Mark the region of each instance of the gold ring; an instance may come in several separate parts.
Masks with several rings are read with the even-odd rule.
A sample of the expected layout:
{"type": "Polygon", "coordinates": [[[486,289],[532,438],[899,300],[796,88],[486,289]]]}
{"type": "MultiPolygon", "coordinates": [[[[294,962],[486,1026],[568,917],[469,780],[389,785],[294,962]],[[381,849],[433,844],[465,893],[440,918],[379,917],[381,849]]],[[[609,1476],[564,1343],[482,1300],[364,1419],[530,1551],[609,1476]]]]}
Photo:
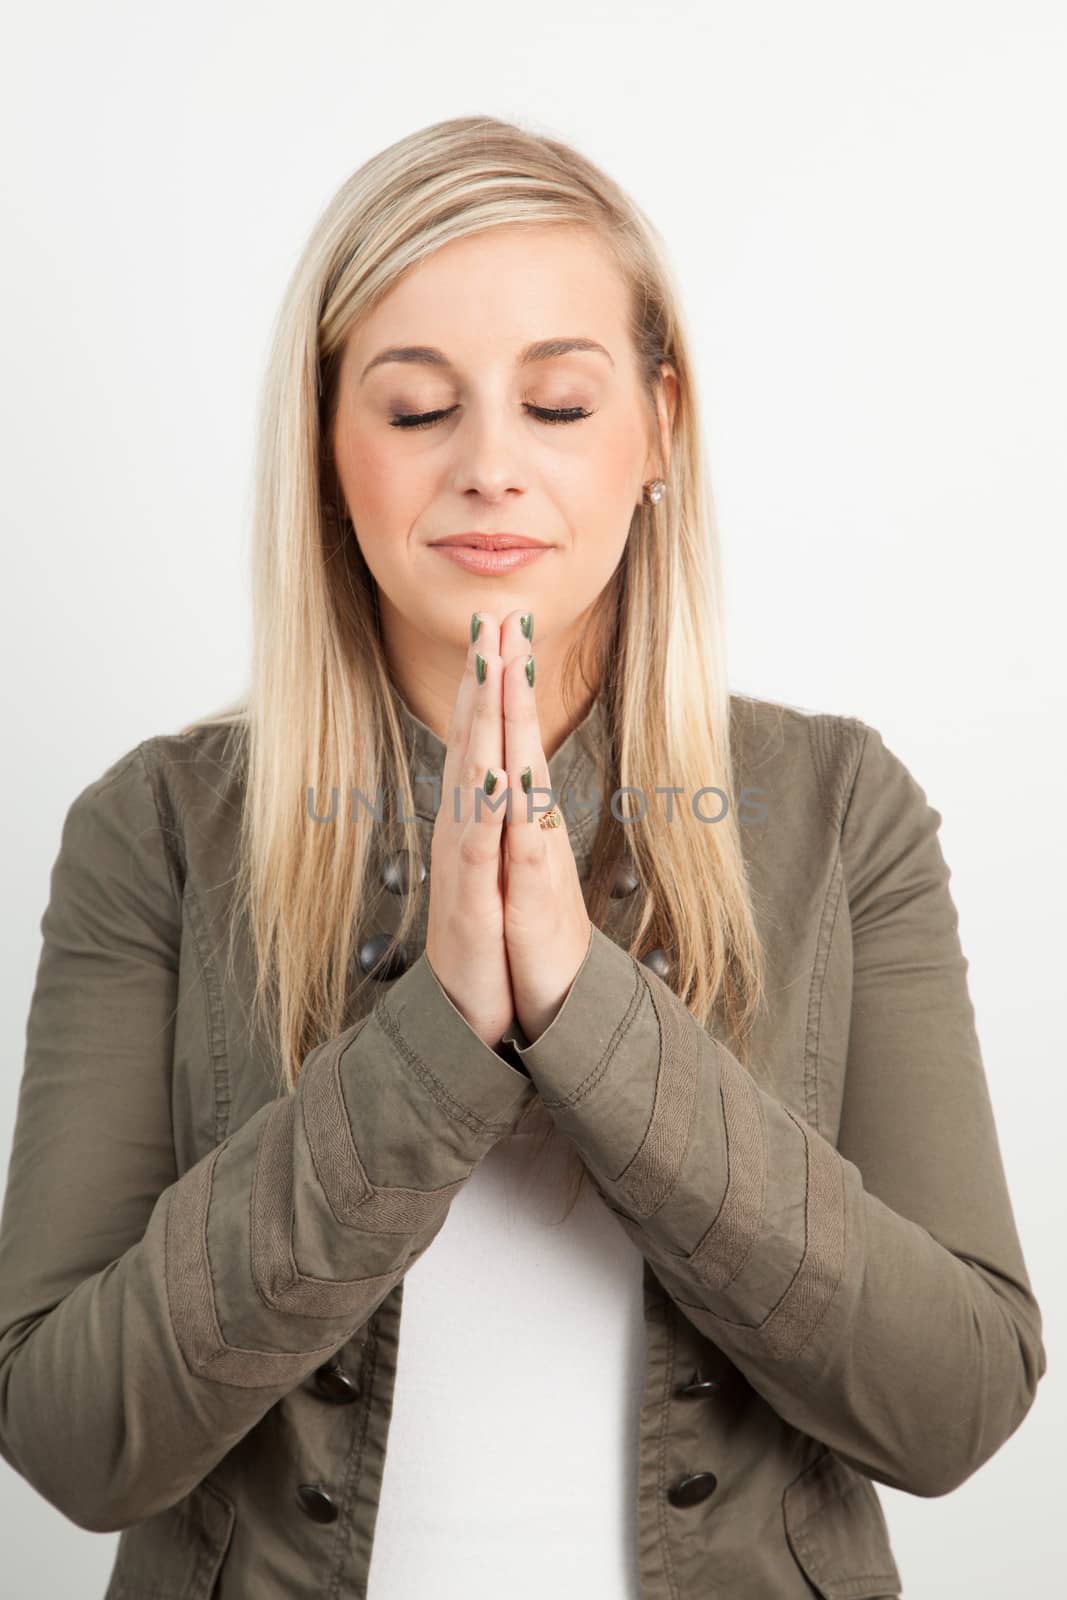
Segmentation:
{"type": "Polygon", "coordinates": [[[542,815],[539,819],[539,825],[542,830],[560,828],[563,824],[563,819],[558,807],[554,805],[550,810],[542,815]]]}

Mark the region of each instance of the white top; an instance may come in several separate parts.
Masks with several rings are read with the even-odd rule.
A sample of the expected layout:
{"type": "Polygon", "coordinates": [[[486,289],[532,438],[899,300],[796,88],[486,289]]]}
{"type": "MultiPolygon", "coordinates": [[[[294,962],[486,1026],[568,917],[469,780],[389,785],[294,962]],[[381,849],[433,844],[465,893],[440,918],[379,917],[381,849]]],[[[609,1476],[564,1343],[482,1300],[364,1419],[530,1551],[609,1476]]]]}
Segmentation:
{"type": "Polygon", "coordinates": [[[553,1226],[568,1198],[572,1144],[556,1129],[539,1158],[540,1133],[518,1132],[494,1144],[453,1200],[445,1224],[403,1279],[397,1377],[369,1577],[368,1600],[500,1600],[545,1600],[566,1572],[566,1593],[639,1600],[636,1549],[638,1426],[644,1364],[643,1259],[586,1175],[577,1205],[564,1223],[553,1226]]]}

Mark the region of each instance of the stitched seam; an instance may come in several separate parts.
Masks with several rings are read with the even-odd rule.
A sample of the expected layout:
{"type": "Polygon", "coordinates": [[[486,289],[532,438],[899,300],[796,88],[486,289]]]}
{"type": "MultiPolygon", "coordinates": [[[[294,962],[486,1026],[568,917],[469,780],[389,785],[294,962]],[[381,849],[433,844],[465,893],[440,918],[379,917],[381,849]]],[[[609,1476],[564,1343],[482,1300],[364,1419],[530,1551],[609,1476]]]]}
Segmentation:
{"type": "MultiPolygon", "coordinates": [[[[340,1081],[339,1068],[340,1050],[333,1050],[329,1068],[331,1076],[337,1080],[337,1091],[349,1136],[357,1177],[362,1178],[367,1192],[358,1204],[364,1204],[377,1189],[372,1183],[359,1155],[348,1107],[340,1081]]],[[[341,1224],[350,1223],[349,1215],[341,1216],[334,1207],[333,1200],[318,1163],[315,1140],[307,1137],[305,1124],[305,1144],[309,1152],[317,1183],[335,1220],[341,1224]]],[[[344,1047],[355,1043],[369,1019],[369,1015],[360,1020],[357,1031],[344,1047]]],[[[300,1111],[302,1117],[304,1109],[301,1102],[300,1111]]],[[[300,1081],[304,1081],[302,1071],[300,1081]]]]}
{"type": "MultiPolygon", "coordinates": [[[[842,1488],[833,1488],[815,1508],[802,1516],[793,1509],[790,1492],[804,1478],[818,1470],[824,1481],[826,1474],[823,1463],[833,1464],[832,1451],[825,1447],[815,1460],[788,1485],[783,1502],[783,1515],[788,1538],[796,1553],[811,1570],[811,1575],[822,1581],[828,1581],[844,1593],[854,1585],[872,1582],[888,1583],[893,1594],[899,1594],[900,1577],[890,1549],[889,1555],[890,1565],[872,1572],[850,1573],[843,1579],[828,1573],[821,1555],[821,1545],[815,1536],[805,1531],[811,1523],[818,1521],[832,1505],[858,1495],[865,1505],[871,1505],[873,1486],[865,1475],[858,1474],[842,1488]]],[[[875,1494],[872,1509],[880,1513],[880,1505],[875,1494]]],[[[883,1536],[889,1538],[882,1516],[883,1536]]]]}
{"type": "MultiPolygon", "coordinates": [[[[731,1190],[738,1178],[743,1158],[736,1132],[731,1134],[732,1123],[727,1113],[723,1087],[723,1073],[720,1065],[719,1101],[721,1116],[725,1132],[727,1179],[720,1205],[711,1224],[686,1260],[690,1270],[695,1272],[705,1288],[713,1288],[715,1293],[724,1294],[749,1262],[763,1232],[769,1183],[769,1167],[765,1158],[761,1163],[761,1185],[758,1211],[749,1234],[748,1242],[728,1276],[724,1280],[709,1284],[693,1258],[715,1241],[721,1218],[728,1201],[732,1201],[731,1190]]],[[[767,1148],[766,1113],[761,1099],[757,1094],[756,1105],[760,1127],[760,1149],[764,1156],[767,1148]]],[[[763,1324],[732,1321],[719,1316],[718,1321],[734,1327],[759,1329],[763,1324]]],[[[715,1041],[721,1050],[726,1048],[715,1041]]]]}
{"type": "MultiPolygon", "coordinates": [[[[806,1226],[803,1252],[785,1288],[762,1321],[754,1325],[757,1331],[763,1333],[772,1325],[790,1296],[796,1282],[809,1264],[809,1257],[811,1253],[811,1241],[806,1226]]],[[[803,1138],[805,1155],[805,1195],[810,1191],[811,1181],[811,1162],[810,1145],[803,1125],[786,1106],[782,1108],[800,1130],[803,1138]]]]}
{"type": "Polygon", "coordinates": [[[807,1040],[805,1052],[804,1089],[806,1119],[821,1132],[819,1124],[819,1073],[822,1037],[823,1002],[831,948],[842,901],[844,873],[838,844],[824,899],[820,918],[815,961],[813,965],[809,994],[807,1040]]]}
{"type": "MultiPolygon", "coordinates": [[[[628,1173],[641,1158],[644,1149],[649,1140],[655,1119],[656,1104],[662,1082],[664,1054],[664,1032],[662,1019],[650,988],[646,982],[653,1005],[657,1031],[657,1071],[652,1100],[645,1129],[633,1155],[626,1163],[619,1175],[612,1180],[617,1185],[622,1183],[628,1173]]],[[[687,1126],[685,1150],[671,1187],[647,1215],[651,1216],[666,1203],[678,1181],[690,1140],[693,1117],[687,1126]]],[[[633,1198],[628,1189],[627,1197],[632,1203],[633,1198]]]]}
{"type": "Polygon", "coordinates": [[[382,1004],[377,1007],[377,1016],[384,1035],[403,1065],[415,1074],[429,1094],[453,1120],[464,1123],[479,1134],[494,1134],[510,1131],[511,1124],[507,1121],[491,1122],[459,1100],[436,1075],[419,1054],[411,1047],[391,1012],[382,1004]]]}
{"type": "MultiPolygon", "coordinates": [[[[278,1310],[276,1304],[267,1298],[256,1271],[254,1245],[255,1233],[254,1215],[256,1211],[261,1172],[261,1147],[267,1131],[267,1124],[276,1113],[277,1099],[270,1115],[264,1119],[257,1136],[252,1175],[249,1191],[246,1236],[247,1242],[247,1260],[250,1277],[259,1300],[270,1311],[278,1310]]],[[[209,1184],[208,1203],[205,1214],[205,1251],[207,1255],[209,1277],[213,1304],[215,1300],[214,1282],[209,1253],[207,1251],[207,1218],[210,1214],[211,1189],[209,1184]]],[[[285,1264],[287,1286],[292,1286],[292,1253],[290,1249],[290,1258],[285,1264]]],[[[278,1294],[278,1284],[273,1280],[269,1286],[272,1294],[278,1294]]],[[[211,1162],[210,1172],[213,1178],[215,1161],[211,1162]]]]}
{"type": "MultiPolygon", "coordinates": [[[[752,1257],[763,1234],[766,1215],[770,1178],[770,1167],[766,1155],[768,1144],[766,1121],[766,1111],[761,1097],[757,1096],[756,1103],[760,1125],[760,1147],[762,1155],[761,1168],[762,1178],[758,1213],[752,1229],[748,1246],[724,1287],[729,1287],[752,1257]]],[[[736,1138],[733,1142],[733,1156],[740,1161],[741,1155],[736,1138]]],[[[732,1163],[734,1174],[738,1168],[732,1163]]]]}
{"type": "Polygon", "coordinates": [[[825,714],[816,714],[805,719],[810,754],[818,788],[824,805],[832,813],[833,807],[832,778],[832,762],[835,728],[825,714]]]}
{"type": "Polygon", "coordinates": [[[850,1482],[843,1488],[836,1488],[823,1499],[819,1505],[795,1522],[790,1521],[791,1531],[798,1532],[804,1529],[809,1522],[823,1514],[827,1507],[838,1501],[843,1501],[859,1492],[859,1485],[850,1482]]]}
{"type": "MultiPolygon", "coordinates": [[[[727,1115],[722,1083],[721,1067],[719,1077],[719,1114],[724,1133],[725,1158],[726,1162],[726,1180],[720,1204],[706,1233],[713,1233],[717,1227],[729,1194],[731,1177],[731,1157],[727,1115]]],[[[703,1242],[703,1237],[698,1243],[697,1250],[703,1242]]]]}
{"type": "MultiPolygon", "coordinates": [[[[799,1549],[803,1552],[806,1563],[822,1582],[831,1582],[835,1588],[873,1581],[887,1581],[896,1586],[898,1575],[887,1567],[871,1573],[856,1574],[850,1573],[844,1578],[838,1578],[827,1572],[826,1564],[822,1557],[820,1544],[809,1535],[796,1528],[790,1528],[790,1534],[799,1549]]],[[[814,1520],[810,1516],[806,1521],[814,1520]]]]}
{"type": "MultiPolygon", "coordinates": [[[[759,1323],[751,1324],[723,1317],[703,1305],[691,1307],[703,1311],[723,1326],[764,1334],[770,1325],[773,1335],[778,1331],[772,1326],[782,1309],[808,1260],[810,1241],[806,1231],[804,1253],[786,1288],[767,1314],[759,1323]]],[[[846,1276],[844,1264],[833,1289],[810,1327],[799,1344],[793,1345],[772,1338],[764,1352],[768,1359],[781,1359],[785,1356],[795,1357],[807,1346],[837,1297],[846,1276]]],[[[847,1262],[848,1240],[848,1215],[847,1198],[842,1199],[842,1226],[841,1259],[843,1264],[847,1262]]],[[[803,1125],[787,1106],[782,1108],[802,1132],[805,1142],[807,1178],[810,1184],[811,1164],[810,1143],[803,1125]]],[[[691,1303],[679,1300],[678,1304],[687,1305],[691,1303]]]]}
{"type": "Polygon", "coordinates": [[[175,861],[175,848],[173,836],[178,831],[172,824],[168,825],[163,816],[158,789],[159,779],[158,769],[154,761],[150,764],[146,751],[146,740],[138,745],[135,753],[140,756],[145,778],[150,791],[159,828],[164,859],[175,900],[175,908],[180,912],[183,873],[179,874],[175,861]]]}
{"type": "MultiPolygon", "coordinates": [[[[392,1278],[387,1294],[404,1268],[389,1268],[386,1272],[341,1280],[315,1276],[303,1273],[295,1256],[295,1228],[296,1216],[291,1182],[288,1222],[285,1238],[286,1257],[285,1262],[286,1277],[284,1283],[271,1280],[264,1289],[255,1270],[256,1236],[260,1230],[255,1228],[253,1214],[258,1208],[259,1179],[262,1166],[261,1147],[268,1134],[273,1117],[265,1120],[258,1139],[250,1202],[249,1239],[252,1274],[260,1298],[269,1309],[299,1316],[308,1321],[333,1321],[343,1313],[339,1311],[307,1311],[282,1303],[286,1297],[295,1299],[294,1290],[298,1293],[309,1286],[354,1289],[383,1278],[392,1278]],[[267,1298],[268,1291],[274,1298],[267,1298]]],[[[288,1107],[291,1097],[282,1095],[274,1103],[276,1115],[278,1106],[288,1107]]],[[[291,1120],[291,1126],[295,1126],[295,1106],[291,1120]]]]}
{"type": "Polygon", "coordinates": [[[372,1314],[361,1356],[361,1386],[362,1396],[359,1403],[360,1423],[355,1441],[349,1452],[349,1465],[342,1502],[343,1514],[338,1518],[334,1541],[335,1554],[333,1571],[328,1581],[330,1600],[342,1600],[342,1582],[348,1579],[349,1540],[352,1532],[352,1513],[361,1477],[374,1392],[374,1381],[377,1364],[378,1346],[377,1327],[372,1314]]]}
{"type": "MultiPolygon", "coordinates": [[[[847,1275],[849,1236],[849,1210],[847,1196],[847,1187],[842,1178],[842,1230],[841,1259],[842,1267],[837,1280],[822,1309],[800,1343],[787,1352],[792,1357],[799,1355],[810,1342],[836,1300],[847,1275]]],[[[787,1106],[787,1113],[804,1134],[806,1151],[810,1169],[810,1145],[806,1131],[787,1106]]],[[[805,1250],[805,1259],[807,1255],[807,1244],[805,1250]]]]}
{"type": "Polygon", "coordinates": [[[843,793],[835,814],[834,821],[839,836],[842,834],[851,804],[859,771],[865,754],[871,731],[869,725],[864,725],[862,740],[851,772],[846,783],[843,787],[843,793]]]}
{"type": "Polygon", "coordinates": [[[671,1600],[679,1600],[679,1591],[670,1544],[667,1520],[667,1499],[664,1491],[666,1479],[666,1452],[668,1432],[667,1421],[670,1396],[672,1392],[675,1367],[675,1327],[669,1315],[665,1320],[665,1328],[668,1342],[665,1381],[665,1398],[662,1408],[659,1447],[659,1492],[657,1498],[665,1577],[668,1585],[671,1600]]]}
{"type": "MultiPolygon", "coordinates": [[[[339,1223],[342,1219],[337,1214],[322,1174],[316,1155],[315,1140],[308,1137],[305,1122],[304,1133],[304,1146],[307,1150],[319,1189],[332,1216],[339,1223]]],[[[305,1060],[298,1080],[297,1091],[303,1082],[307,1064],[305,1060]]],[[[299,1116],[303,1121],[304,1109],[302,1102],[297,1109],[299,1116]]],[[[293,1133],[294,1145],[297,1135],[296,1121],[294,1117],[294,1129],[293,1133]]],[[[346,1123],[350,1126],[346,1108],[346,1123]]],[[[341,1099],[344,1107],[344,1097],[342,1092],[341,1099]]]]}
{"type": "Polygon", "coordinates": [[[218,1334],[220,1348],[199,1362],[200,1368],[206,1368],[221,1357],[224,1352],[222,1347],[225,1343],[221,1336],[221,1329],[218,1322],[214,1280],[208,1244],[208,1228],[212,1190],[212,1181],[215,1164],[221,1152],[221,1146],[212,1154],[207,1167],[204,1181],[206,1186],[207,1196],[203,1214],[203,1222],[198,1239],[198,1246],[202,1253],[206,1266],[212,1326],[210,1331],[212,1335],[218,1334]]]}
{"type": "Polygon", "coordinates": [[[163,1281],[168,1319],[180,1349],[183,1361],[193,1370],[182,1340],[177,1338],[177,1325],[174,1317],[171,1293],[171,1228],[173,1205],[173,1188],[167,1192],[164,1232],[164,1262],[163,1281]]]}
{"type": "Polygon", "coordinates": [[[188,920],[203,986],[205,1007],[209,1028],[209,1047],[212,1061],[215,1117],[215,1139],[218,1144],[230,1132],[230,1113],[232,1098],[229,1076],[224,1004],[216,970],[205,948],[206,920],[198,894],[187,878],[186,897],[189,913],[188,920]]]}
{"type": "Polygon", "coordinates": [[[155,757],[150,767],[146,750],[147,740],[138,747],[152,794],[167,867],[180,917],[188,909],[187,919],[199,968],[208,1032],[208,1046],[212,1062],[215,1118],[214,1137],[217,1145],[229,1134],[232,1096],[229,1074],[224,1005],[216,971],[205,947],[206,918],[199,897],[190,881],[187,862],[183,856],[177,857],[176,839],[185,837],[185,819],[180,807],[167,789],[166,819],[161,805],[162,779],[155,757]],[[176,856],[182,869],[179,875],[173,862],[176,856]]]}
{"type": "MultiPolygon", "coordinates": [[[[204,1377],[231,1388],[263,1387],[264,1385],[235,1384],[224,1378],[215,1378],[209,1372],[210,1368],[225,1358],[234,1355],[292,1360],[312,1356],[333,1354],[337,1348],[337,1341],[298,1352],[274,1351],[228,1344],[219,1322],[214,1296],[214,1285],[207,1248],[207,1226],[210,1209],[212,1173],[222,1150],[222,1145],[212,1153],[205,1177],[208,1190],[208,1202],[204,1212],[204,1223],[197,1239],[198,1258],[195,1271],[201,1271],[206,1263],[210,1303],[208,1307],[209,1325],[206,1337],[202,1328],[189,1329],[186,1317],[181,1320],[181,1332],[174,1315],[174,1302],[171,1295],[172,1213],[178,1185],[170,1187],[166,1216],[165,1239],[166,1268],[165,1287],[168,1314],[186,1366],[193,1376],[204,1377]],[[212,1345],[217,1346],[209,1355],[201,1353],[212,1345]]],[[[179,1182],[188,1186],[188,1175],[179,1182]]]]}
{"type": "Polygon", "coordinates": [[[223,1509],[227,1520],[225,1528],[221,1535],[209,1530],[203,1517],[198,1519],[198,1526],[202,1536],[202,1548],[190,1593],[197,1600],[208,1600],[209,1586],[213,1586],[214,1580],[227,1551],[232,1535],[235,1518],[235,1505],[218,1490],[204,1480],[198,1487],[213,1496],[223,1509]]]}
{"type": "MultiPolygon", "coordinates": [[[[799,1527],[789,1526],[789,1534],[811,1571],[821,1582],[833,1584],[835,1589],[872,1581],[889,1582],[895,1591],[898,1580],[896,1570],[883,1568],[873,1572],[857,1574],[850,1573],[844,1578],[839,1578],[827,1571],[827,1566],[822,1556],[822,1547],[819,1541],[803,1531],[804,1526],[818,1517],[818,1511],[808,1516],[799,1527]]],[[[826,1505],[830,1505],[833,1500],[827,1500],[826,1505]]],[[[857,1600],[865,1600],[864,1596],[857,1600]]]]}
{"type": "Polygon", "coordinates": [[[570,1093],[560,1098],[542,1097],[545,1107],[553,1109],[577,1106],[595,1090],[605,1075],[614,1057],[637,1019],[647,986],[639,963],[634,962],[634,989],[626,1011],[605,1048],[602,1056],[585,1077],[570,1093]]]}

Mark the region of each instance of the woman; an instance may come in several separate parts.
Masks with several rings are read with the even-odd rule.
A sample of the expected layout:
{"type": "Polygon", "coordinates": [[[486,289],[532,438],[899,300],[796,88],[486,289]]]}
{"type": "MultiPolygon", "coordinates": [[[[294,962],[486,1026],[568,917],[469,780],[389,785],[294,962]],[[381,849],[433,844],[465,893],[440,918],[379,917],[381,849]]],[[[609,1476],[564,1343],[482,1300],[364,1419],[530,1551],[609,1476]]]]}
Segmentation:
{"type": "Polygon", "coordinates": [[[265,392],[258,475],[254,666],[243,705],[127,751],[71,804],[53,873],[0,1237],[0,1450],[19,1473],[80,1527],[122,1531],[109,1596],[513,1595],[564,1592],[667,1597],[896,1596],[901,1585],[875,1483],[926,1496],[948,1494],[993,1455],[1026,1416],[1045,1368],[1041,1318],[1019,1246],[974,1025],[936,810],[875,729],[858,720],[729,694],[724,661],[721,586],[688,343],[656,231],[618,186],[570,148],[487,117],[425,127],[366,163],[339,192],[314,231],[284,301],[265,392]],[[507,1184],[532,1126],[582,1179],[563,1226],[545,1235],[507,1184]]]}

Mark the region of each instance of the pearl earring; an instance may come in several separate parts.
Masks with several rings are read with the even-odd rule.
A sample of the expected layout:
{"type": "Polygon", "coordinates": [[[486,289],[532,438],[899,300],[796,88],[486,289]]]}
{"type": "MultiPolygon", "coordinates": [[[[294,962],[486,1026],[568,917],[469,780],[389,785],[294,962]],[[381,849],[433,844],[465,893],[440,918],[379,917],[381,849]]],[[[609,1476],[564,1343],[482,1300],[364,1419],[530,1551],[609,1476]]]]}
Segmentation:
{"type": "Polygon", "coordinates": [[[667,492],[667,485],[664,480],[657,478],[644,486],[646,501],[654,505],[658,503],[667,492]]]}

